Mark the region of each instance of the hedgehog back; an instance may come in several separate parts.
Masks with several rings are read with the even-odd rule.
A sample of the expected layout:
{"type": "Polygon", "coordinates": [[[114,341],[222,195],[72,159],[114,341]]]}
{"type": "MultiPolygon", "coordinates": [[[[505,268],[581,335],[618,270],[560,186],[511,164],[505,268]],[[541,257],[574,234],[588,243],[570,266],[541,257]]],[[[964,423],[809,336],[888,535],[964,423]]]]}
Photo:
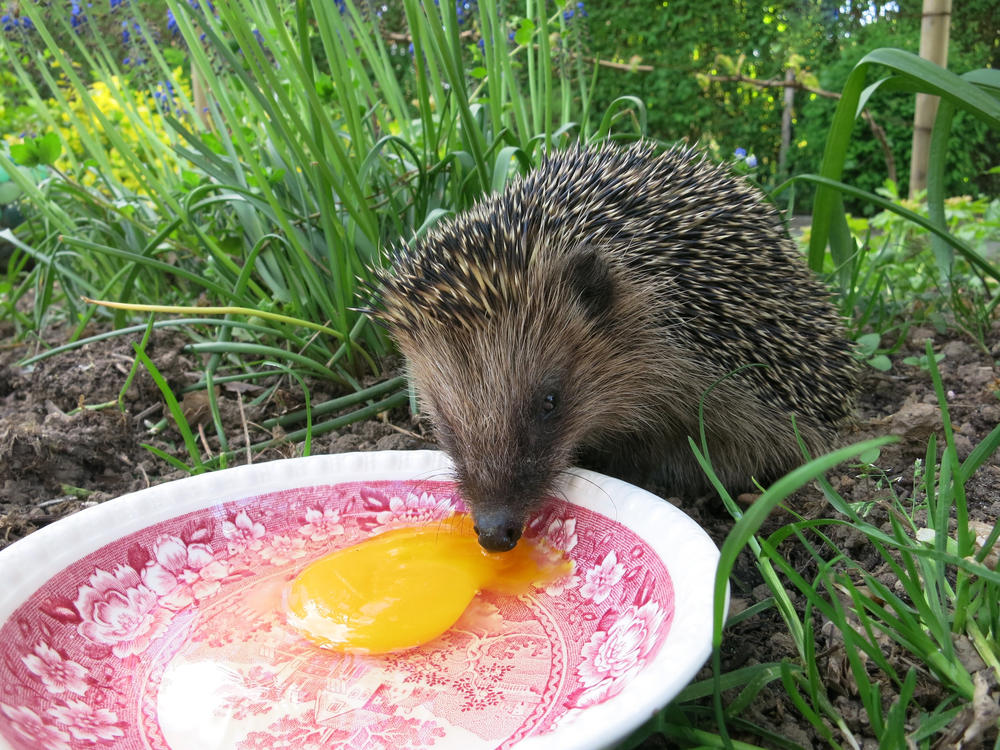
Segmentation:
{"type": "Polygon", "coordinates": [[[486,197],[467,212],[436,227],[420,242],[394,250],[391,274],[383,278],[383,298],[406,298],[406,304],[393,304],[383,315],[390,327],[415,333],[430,322],[426,310],[433,310],[433,325],[472,326],[503,307],[520,304],[538,291],[529,287],[530,264],[550,262],[584,244],[597,247],[641,284],[650,285],[658,304],[651,317],[671,343],[698,360],[712,377],[721,377],[747,365],[758,365],[734,375],[763,401],[819,426],[833,427],[851,412],[857,366],[827,292],[803,262],[778,213],[761,192],[691,149],[676,148],[655,156],[647,143],[626,149],[607,146],[599,149],[577,148],[552,154],[532,173],[511,183],[501,194],[486,197]]]}

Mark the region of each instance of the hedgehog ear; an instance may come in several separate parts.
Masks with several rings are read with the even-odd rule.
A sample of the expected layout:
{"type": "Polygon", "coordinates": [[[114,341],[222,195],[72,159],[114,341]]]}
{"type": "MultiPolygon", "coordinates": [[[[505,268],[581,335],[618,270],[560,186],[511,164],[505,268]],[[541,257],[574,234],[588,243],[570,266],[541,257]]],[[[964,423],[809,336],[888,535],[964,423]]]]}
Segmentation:
{"type": "Polygon", "coordinates": [[[569,254],[567,260],[567,280],[569,288],[576,296],[586,311],[594,317],[600,317],[610,310],[614,299],[614,280],[607,259],[592,245],[581,245],[569,254]]]}

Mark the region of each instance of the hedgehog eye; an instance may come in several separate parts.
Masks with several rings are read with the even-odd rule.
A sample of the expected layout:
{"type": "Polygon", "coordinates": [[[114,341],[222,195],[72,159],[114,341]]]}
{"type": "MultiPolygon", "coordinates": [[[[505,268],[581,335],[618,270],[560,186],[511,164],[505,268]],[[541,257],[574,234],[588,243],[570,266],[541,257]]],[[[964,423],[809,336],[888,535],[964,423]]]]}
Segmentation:
{"type": "Polygon", "coordinates": [[[550,392],[544,395],[541,401],[540,407],[541,413],[541,417],[545,419],[551,416],[556,410],[558,399],[555,393],[550,392]]]}

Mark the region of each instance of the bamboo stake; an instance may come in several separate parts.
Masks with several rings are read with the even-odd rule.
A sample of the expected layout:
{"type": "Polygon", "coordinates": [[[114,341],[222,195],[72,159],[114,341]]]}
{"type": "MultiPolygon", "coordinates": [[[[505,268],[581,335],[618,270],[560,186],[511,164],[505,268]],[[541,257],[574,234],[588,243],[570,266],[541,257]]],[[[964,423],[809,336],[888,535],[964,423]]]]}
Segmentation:
{"type": "MultiPolygon", "coordinates": [[[[917,94],[910,170],[909,193],[910,199],[914,198],[917,192],[926,188],[929,153],[931,134],[938,107],[939,97],[921,93],[917,94]]],[[[920,46],[920,56],[942,67],[947,67],[947,61],[952,0],[923,0],[920,46]]]]}

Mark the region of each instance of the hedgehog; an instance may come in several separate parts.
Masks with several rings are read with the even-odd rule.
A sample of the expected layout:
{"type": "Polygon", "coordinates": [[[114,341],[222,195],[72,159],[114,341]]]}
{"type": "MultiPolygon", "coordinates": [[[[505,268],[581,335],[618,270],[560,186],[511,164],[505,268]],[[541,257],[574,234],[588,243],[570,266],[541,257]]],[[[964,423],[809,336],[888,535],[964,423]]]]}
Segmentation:
{"type": "Polygon", "coordinates": [[[777,211],[760,191],[692,147],[675,147],[658,154],[654,145],[643,141],[627,148],[578,146],[548,154],[536,169],[427,232],[423,238],[391,248],[387,265],[376,272],[376,315],[396,342],[439,445],[452,459],[458,490],[471,511],[481,547],[495,552],[514,548],[530,513],[558,490],[559,476],[574,463],[627,478],[655,478],[672,496],[698,497],[710,488],[688,442],[698,435],[701,410],[711,463],[723,485],[737,492],[770,482],[802,463],[803,452],[795,430],[811,453],[827,449],[852,411],[857,363],[826,289],[803,262],[777,211]]]}

